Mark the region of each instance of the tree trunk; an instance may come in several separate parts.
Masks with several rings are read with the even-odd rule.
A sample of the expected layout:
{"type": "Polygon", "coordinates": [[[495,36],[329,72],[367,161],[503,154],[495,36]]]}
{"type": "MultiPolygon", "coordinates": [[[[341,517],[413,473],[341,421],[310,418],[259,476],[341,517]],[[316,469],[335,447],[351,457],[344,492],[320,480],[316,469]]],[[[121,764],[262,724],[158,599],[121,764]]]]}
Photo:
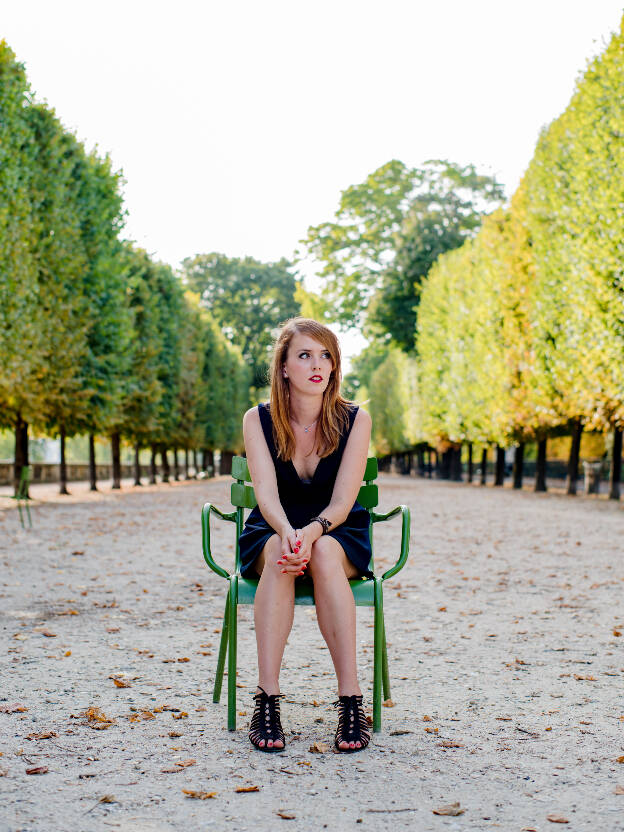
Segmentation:
{"type": "Polygon", "coordinates": [[[119,432],[113,432],[111,436],[112,464],[113,483],[112,488],[116,490],[121,489],[121,474],[120,451],[120,436],[119,432]]]}
{"type": "Polygon", "coordinates": [[[513,474],[513,489],[522,489],[523,473],[524,451],[525,447],[524,443],[520,443],[515,449],[514,455],[513,474]]]}
{"type": "Polygon", "coordinates": [[[231,474],[232,470],[232,460],[234,455],[232,451],[221,451],[220,466],[220,475],[231,474]]]}
{"type": "Polygon", "coordinates": [[[451,465],[451,461],[452,449],[450,448],[442,452],[439,468],[438,477],[441,479],[450,479],[451,465]]]}
{"type": "Polygon", "coordinates": [[[196,478],[199,472],[198,461],[198,453],[196,448],[194,448],[193,451],[193,459],[194,477],[196,478]]]}
{"type": "Polygon", "coordinates": [[[432,460],[433,452],[432,448],[428,448],[427,453],[427,475],[429,479],[433,478],[434,464],[432,460]]]}
{"type": "Polygon", "coordinates": [[[97,491],[97,473],[96,466],[95,443],[95,438],[93,433],[89,433],[89,469],[90,491],[97,491]]]}
{"type": "Polygon", "coordinates": [[[179,475],[180,473],[178,455],[178,450],[176,446],[173,449],[174,473],[174,481],[179,481],[179,475]]]}
{"type": "Polygon", "coordinates": [[[15,439],[14,462],[14,492],[16,495],[19,484],[23,468],[29,465],[28,449],[28,423],[23,420],[18,413],[15,423],[15,439]]]}
{"type": "Polygon", "coordinates": [[[473,481],[473,474],[474,476],[473,467],[473,446],[472,442],[468,442],[468,451],[467,474],[467,481],[471,484],[473,481]]]}
{"type": "Polygon", "coordinates": [[[140,447],[139,443],[135,443],[134,452],[134,473],[135,479],[134,486],[142,486],[141,480],[140,457],[140,447]]]}
{"type": "Polygon", "coordinates": [[[460,443],[459,447],[454,447],[451,449],[450,462],[450,477],[452,481],[462,481],[462,464],[461,462],[462,446],[460,443]]]}
{"type": "Polygon", "coordinates": [[[546,463],[547,443],[547,439],[546,438],[539,440],[538,445],[537,464],[536,471],[535,492],[543,492],[547,491],[546,476],[546,463]]]}
{"type": "Polygon", "coordinates": [[[440,479],[441,464],[440,455],[437,450],[438,449],[433,449],[434,460],[433,465],[433,472],[435,472],[435,477],[440,479]]]}
{"type": "Polygon", "coordinates": [[[184,448],[184,476],[186,480],[190,480],[189,467],[189,452],[188,448],[184,448]]]}
{"type": "Polygon", "coordinates": [[[216,473],[215,468],[214,455],[214,451],[208,449],[204,451],[203,468],[206,473],[210,476],[215,476],[216,473]]]}
{"type": "Polygon", "coordinates": [[[609,499],[620,500],[621,465],[622,459],[622,429],[615,428],[614,432],[613,447],[611,470],[610,487],[609,499]]]}
{"type": "Polygon", "coordinates": [[[150,484],[157,484],[157,471],[156,458],[157,450],[155,445],[151,445],[150,470],[150,484]]]}
{"type": "Polygon", "coordinates": [[[162,473],[162,483],[169,483],[170,479],[170,471],[168,457],[167,449],[163,444],[161,447],[162,473]]]}
{"type": "Polygon", "coordinates": [[[481,485],[486,485],[487,477],[487,447],[482,448],[482,455],[480,469],[481,467],[481,485]]]}
{"type": "Polygon", "coordinates": [[[576,495],[577,491],[578,469],[579,463],[581,439],[583,426],[580,420],[576,420],[573,425],[572,438],[568,462],[567,481],[567,495],[576,495]]]}
{"type": "Polygon", "coordinates": [[[64,495],[68,495],[69,493],[67,489],[67,479],[66,458],[65,451],[66,435],[64,426],[61,426],[60,431],[60,479],[59,494],[64,495]]]}
{"type": "Polygon", "coordinates": [[[505,449],[497,444],[496,449],[495,480],[494,485],[497,486],[503,486],[505,477],[505,449]]]}

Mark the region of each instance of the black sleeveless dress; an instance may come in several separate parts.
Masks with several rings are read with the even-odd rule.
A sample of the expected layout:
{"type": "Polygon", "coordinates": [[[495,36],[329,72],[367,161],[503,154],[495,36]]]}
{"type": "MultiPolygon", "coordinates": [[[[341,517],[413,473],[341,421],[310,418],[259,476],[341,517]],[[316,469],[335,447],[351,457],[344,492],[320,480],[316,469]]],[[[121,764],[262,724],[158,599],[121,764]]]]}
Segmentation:
{"type": "MultiPolygon", "coordinates": [[[[310,481],[302,481],[291,460],[286,461],[278,459],[272,432],[272,422],[268,404],[258,404],[258,410],[263,431],[275,468],[280,501],[292,528],[301,528],[329,505],[341,460],[358,408],[354,405],[350,409],[348,426],[341,438],[337,450],[328,456],[321,458],[310,481]]],[[[340,543],[347,557],[359,571],[360,575],[372,578],[373,574],[369,567],[372,553],[369,536],[369,512],[356,501],[345,522],[327,533],[340,543]]],[[[241,565],[241,575],[246,578],[258,577],[253,565],[268,539],[276,532],[267,524],[257,505],[249,514],[239,540],[241,565]]]]}

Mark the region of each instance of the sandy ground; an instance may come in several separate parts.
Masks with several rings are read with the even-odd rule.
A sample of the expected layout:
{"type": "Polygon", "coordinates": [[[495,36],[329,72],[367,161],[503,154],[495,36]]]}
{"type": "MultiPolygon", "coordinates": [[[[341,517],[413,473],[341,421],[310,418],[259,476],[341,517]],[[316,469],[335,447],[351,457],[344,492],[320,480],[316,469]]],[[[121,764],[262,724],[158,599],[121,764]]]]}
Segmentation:
{"type": "MultiPolygon", "coordinates": [[[[393,707],[382,708],[383,728],[366,752],[353,755],[309,752],[314,741],[333,742],[335,678],[311,608],[298,607],[282,673],[283,719],[288,745],[283,755],[253,751],[246,738],[255,680],[252,610],[244,606],[239,613],[238,731],[226,731],[226,701],[213,705],[211,694],[226,583],[206,568],[201,555],[199,512],[204,500],[228,507],[228,478],[89,495],[84,485],[73,486],[73,497],[59,498],[51,486],[34,489],[33,530],[23,531],[11,501],[0,499],[0,620],[2,640],[0,711],[19,704],[28,709],[0,715],[0,830],[133,830],[289,829],[542,830],[559,828],[547,816],[563,816],[569,830],[624,830],[624,765],[624,654],[623,565],[624,506],[606,500],[384,476],[380,480],[382,509],[404,501],[412,510],[411,557],[405,570],[386,584],[385,597],[393,707]],[[95,731],[81,714],[96,706],[114,723],[95,731]],[[457,817],[435,816],[433,809],[457,801],[465,812],[457,817]],[[188,798],[182,789],[217,793],[206,801],[188,798]],[[47,774],[26,775],[26,768],[47,766],[47,774]],[[130,686],[117,688],[113,676],[130,686]]],[[[372,675],[372,610],[358,610],[361,679],[370,706],[372,675]]],[[[377,526],[378,564],[391,564],[398,554],[399,522],[377,526]]],[[[224,563],[233,557],[232,524],[217,526],[215,549],[224,563]]]]}

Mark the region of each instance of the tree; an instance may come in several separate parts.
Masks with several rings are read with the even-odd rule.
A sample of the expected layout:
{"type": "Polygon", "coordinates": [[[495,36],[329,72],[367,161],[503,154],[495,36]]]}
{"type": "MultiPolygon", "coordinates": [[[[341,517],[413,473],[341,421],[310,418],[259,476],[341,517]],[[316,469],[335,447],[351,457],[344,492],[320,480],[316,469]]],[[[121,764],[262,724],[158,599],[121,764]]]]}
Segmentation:
{"type": "Polygon", "coordinates": [[[285,259],[271,263],[262,263],[250,257],[240,258],[229,258],[222,254],[212,253],[185,259],[183,263],[183,278],[190,289],[200,295],[202,306],[208,310],[230,342],[239,346],[243,356],[252,366],[254,387],[266,386],[270,352],[276,332],[282,322],[300,313],[300,304],[295,300],[296,280],[291,271],[293,266],[285,259]]]}
{"type": "Polygon", "coordinates": [[[400,344],[414,345],[414,309],[418,296],[417,286],[440,252],[458,245],[477,228],[481,212],[499,204],[503,197],[501,186],[491,177],[478,175],[472,165],[462,167],[447,161],[433,160],[424,163],[421,168],[409,168],[399,160],[392,160],[369,175],[364,182],[343,190],[334,221],[309,228],[306,239],[302,241],[306,254],[320,263],[320,276],[326,279],[328,306],[334,318],[346,326],[362,326],[367,319],[367,309],[372,296],[381,291],[374,302],[369,323],[375,328],[373,334],[388,333],[400,344]],[[391,267],[399,250],[403,253],[394,272],[391,267]]]}

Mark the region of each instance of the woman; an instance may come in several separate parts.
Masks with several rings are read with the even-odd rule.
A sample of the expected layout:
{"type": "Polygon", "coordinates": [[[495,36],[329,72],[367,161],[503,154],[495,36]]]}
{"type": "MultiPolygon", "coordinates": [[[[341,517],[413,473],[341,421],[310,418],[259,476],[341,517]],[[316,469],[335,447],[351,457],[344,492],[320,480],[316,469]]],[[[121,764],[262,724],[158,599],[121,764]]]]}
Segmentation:
{"type": "Polygon", "coordinates": [[[355,501],[365,472],[371,427],[370,415],[340,396],[341,367],[338,340],[329,329],[313,320],[299,317],[286,322],[277,340],[272,361],[270,402],[251,409],[244,415],[243,430],[248,464],[258,504],[248,518],[240,538],[241,574],[245,577],[259,576],[254,611],[259,673],[254,712],[249,733],[251,744],[264,751],[283,751],[285,744],[279,709],[279,675],[285,644],[294,621],[294,580],[307,573],[313,581],[318,623],[332,658],[338,681],[339,717],[335,745],[340,752],[358,752],[367,746],[370,740],[357,673],[355,605],[348,578],[370,576],[369,513],[355,501]]]}

